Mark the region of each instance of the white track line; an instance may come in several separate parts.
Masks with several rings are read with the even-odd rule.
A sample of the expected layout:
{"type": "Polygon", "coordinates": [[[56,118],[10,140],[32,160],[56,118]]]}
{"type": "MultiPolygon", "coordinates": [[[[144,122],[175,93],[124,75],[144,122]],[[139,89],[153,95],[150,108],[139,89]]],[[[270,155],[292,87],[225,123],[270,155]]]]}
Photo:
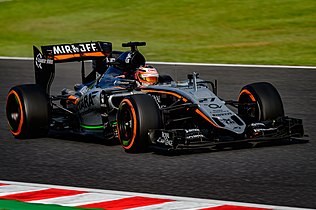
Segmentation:
{"type": "Polygon", "coordinates": [[[33,60],[33,58],[27,57],[12,57],[0,56],[0,59],[3,60],[33,60]]]}
{"type": "MultiPolygon", "coordinates": [[[[316,71],[316,66],[293,66],[273,65],[260,65],[240,64],[220,64],[200,63],[194,63],[174,62],[163,62],[149,61],[146,63],[161,65],[173,65],[196,66],[223,67],[237,67],[256,68],[278,68],[297,69],[315,69],[316,71]]],[[[0,56],[0,60],[33,60],[33,58],[25,57],[10,57],[0,56]]]]}
{"type": "Polygon", "coordinates": [[[316,69],[316,67],[314,66],[292,66],[274,65],[259,65],[241,64],[218,64],[200,63],[191,63],[173,62],[153,62],[149,61],[147,62],[151,64],[168,65],[175,65],[194,66],[203,66],[222,67],[238,67],[257,68],[281,68],[300,69],[316,69]]]}
{"type": "Polygon", "coordinates": [[[212,206],[221,205],[227,205],[242,206],[260,208],[264,208],[276,210],[311,210],[306,208],[300,208],[280,206],[270,205],[265,205],[249,203],[238,202],[206,199],[194,198],[174,196],[158,195],[154,194],[150,194],[130,192],[117,191],[107,190],[93,189],[87,188],[73,187],[53,185],[40,184],[26,183],[22,182],[6,181],[0,180],[0,183],[12,185],[31,187],[41,188],[54,188],[70,190],[85,191],[85,192],[107,194],[113,196],[124,196],[122,197],[131,196],[140,196],[153,198],[168,199],[173,200],[177,202],[188,202],[198,204],[208,204],[212,206]]]}

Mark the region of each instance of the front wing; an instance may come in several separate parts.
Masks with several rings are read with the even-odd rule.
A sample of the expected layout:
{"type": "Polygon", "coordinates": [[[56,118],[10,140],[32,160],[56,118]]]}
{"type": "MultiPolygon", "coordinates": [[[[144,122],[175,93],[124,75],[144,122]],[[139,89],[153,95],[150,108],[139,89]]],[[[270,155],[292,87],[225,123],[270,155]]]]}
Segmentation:
{"type": "Polygon", "coordinates": [[[254,143],[259,142],[280,140],[296,138],[300,138],[304,136],[304,132],[302,122],[302,120],[293,118],[286,117],[282,117],[275,120],[255,123],[251,123],[247,128],[244,134],[237,136],[230,133],[226,133],[220,130],[217,135],[216,130],[212,136],[212,138],[206,136],[202,130],[198,129],[168,129],[170,130],[163,129],[153,130],[149,130],[149,137],[153,147],[157,147],[163,149],[171,150],[193,148],[210,147],[218,145],[232,144],[243,142],[252,142],[254,143]]]}

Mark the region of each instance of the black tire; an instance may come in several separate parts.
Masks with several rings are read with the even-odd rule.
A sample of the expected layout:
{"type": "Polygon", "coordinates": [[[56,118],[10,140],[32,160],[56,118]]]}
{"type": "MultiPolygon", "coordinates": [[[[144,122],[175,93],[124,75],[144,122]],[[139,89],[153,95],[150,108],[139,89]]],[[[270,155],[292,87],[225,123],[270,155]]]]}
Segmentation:
{"type": "Polygon", "coordinates": [[[30,138],[43,137],[47,135],[49,126],[49,112],[50,108],[48,99],[46,94],[43,89],[39,86],[35,84],[25,84],[27,85],[22,85],[11,88],[8,94],[6,104],[6,113],[7,119],[9,126],[10,131],[15,138],[23,139],[24,138],[30,138]]]}
{"type": "Polygon", "coordinates": [[[284,116],[284,110],[282,101],[280,96],[276,88],[272,84],[265,82],[259,82],[257,83],[253,83],[245,86],[241,89],[238,100],[239,104],[238,108],[238,112],[239,116],[247,122],[255,122],[259,121],[272,120],[284,116]],[[251,105],[252,102],[255,105],[251,105]]]}
{"type": "Polygon", "coordinates": [[[117,116],[118,136],[122,146],[126,152],[143,152],[147,150],[149,144],[148,129],[159,129],[161,126],[161,114],[157,104],[151,96],[143,94],[139,94],[137,95],[132,95],[124,98],[120,104],[119,109],[117,116]]]}

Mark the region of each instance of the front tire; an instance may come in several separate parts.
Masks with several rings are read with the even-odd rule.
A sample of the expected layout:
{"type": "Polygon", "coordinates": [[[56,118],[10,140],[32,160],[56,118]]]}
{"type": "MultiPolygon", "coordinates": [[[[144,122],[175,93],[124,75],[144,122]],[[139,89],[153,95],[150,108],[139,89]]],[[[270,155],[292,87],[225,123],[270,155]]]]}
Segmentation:
{"type": "Polygon", "coordinates": [[[247,122],[255,122],[259,121],[272,120],[284,116],[284,110],[282,101],[280,96],[276,88],[272,84],[265,82],[257,82],[259,83],[254,83],[244,86],[241,90],[238,99],[239,104],[238,108],[238,112],[239,116],[247,122]]]}
{"type": "Polygon", "coordinates": [[[148,129],[159,129],[161,126],[161,114],[157,104],[151,96],[143,94],[139,94],[133,95],[124,98],[120,104],[119,109],[117,116],[118,137],[120,141],[122,146],[126,152],[139,152],[146,151],[149,144],[148,129]]]}
{"type": "Polygon", "coordinates": [[[25,84],[27,85],[22,85],[11,88],[8,94],[6,104],[6,114],[9,127],[10,131],[14,137],[20,139],[27,138],[42,137],[47,135],[49,124],[49,102],[46,94],[41,87],[35,84],[25,84]]]}

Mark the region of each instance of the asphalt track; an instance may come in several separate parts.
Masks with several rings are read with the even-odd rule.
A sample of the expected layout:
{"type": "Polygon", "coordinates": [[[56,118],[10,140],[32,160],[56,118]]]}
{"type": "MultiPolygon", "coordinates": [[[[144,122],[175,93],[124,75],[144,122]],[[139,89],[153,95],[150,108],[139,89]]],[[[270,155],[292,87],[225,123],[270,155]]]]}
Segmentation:
{"type": "MultiPolygon", "coordinates": [[[[239,91],[243,85],[258,81],[268,81],[275,85],[281,95],[287,115],[303,119],[306,133],[309,137],[309,143],[275,144],[262,145],[256,148],[238,149],[230,149],[222,151],[205,150],[168,155],[150,152],[141,154],[126,154],[119,145],[107,145],[103,142],[92,139],[67,138],[63,137],[23,140],[15,140],[7,129],[5,113],[5,105],[6,95],[10,87],[16,85],[24,83],[34,83],[33,63],[29,60],[0,60],[0,180],[27,182],[126,191],[203,198],[294,207],[316,208],[316,145],[315,141],[316,111],[316,69],[268,68],[171,65],[155,65],[161,73],[167,73],[178,79],[184,79],[187,73],[195,71],[200,73],[201,78],[210,80],[217,79],[219,86],[219,97],[227,99],[236,99],[239,91]]],[[[57,93],[64,87],[71,87],[80,80],[80,63],[73,64],[58,64],[55,80],[52,89],[52,93],[57,93]]]]}

